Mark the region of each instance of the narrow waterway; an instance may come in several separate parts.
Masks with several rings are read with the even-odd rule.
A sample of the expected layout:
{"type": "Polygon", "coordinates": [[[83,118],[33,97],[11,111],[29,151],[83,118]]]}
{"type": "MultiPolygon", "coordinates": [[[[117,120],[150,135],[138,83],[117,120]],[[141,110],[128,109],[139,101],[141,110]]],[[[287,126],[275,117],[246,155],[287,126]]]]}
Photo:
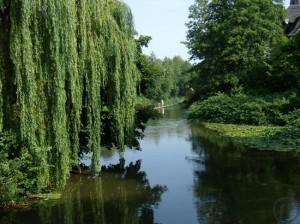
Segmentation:
{"type": "Polygon", "coordinates": [[[101,224],[197,224],[271,224],[275,223],[292,224],[300,224],[300,156],[293,153],[279,153],[244,150],[222,141],[206,131],[198,124],[187,121],[183,110],[176,108],[169,108],[161,119],[150,121],[147,126],[145,137],[141,142],[141,151],[127,149],[122,155],[115,151],[103,151],[102,156],[103,172],[101,176],[96,178],[73,175],[60,200],[46,201],[36,204],[29,208],[0,213],[0,224],[7,224],[101,224]]]}

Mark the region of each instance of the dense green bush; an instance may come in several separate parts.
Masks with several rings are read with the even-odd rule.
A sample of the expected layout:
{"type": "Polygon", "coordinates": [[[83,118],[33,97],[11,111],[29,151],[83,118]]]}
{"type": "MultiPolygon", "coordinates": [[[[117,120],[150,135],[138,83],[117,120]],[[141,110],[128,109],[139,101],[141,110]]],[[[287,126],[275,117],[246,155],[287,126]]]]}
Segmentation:
{"type": "Polygon", "coordinates": [[[297,109],[293,111],[284,116],[284,118],[287,124],[290,126],[300,127],[300,109],[297,109]]]}
{"type": "Polygon", "coordinates": [[[286,109],[290,103],[290,98],[281,96],[273,97],[275,96],[265,97],[258,97],[243,95],[237,95],[231,96],[220,94],[215,96],[211,97],[192,106],[192,111],[190,114],[190,119],[198,119],[204,121],[222,123],[241,124],[264,125],[272,124],[281,125],[286,125],[286,120],[284,115],[286,109]]]}
{"type": "Polygon", "coordinates": [[[0,162],[0,174],[1,172],[0,181],[0,193],[1,191],[0,200],[0,205],[6,205],[14,203],[18,198],[19,200],[19,194],[20,196],[22,190],[19,186],[18,182],[22,179],[22,173],[18,171],[20,170],[19,160],[6,160],[6,159],[1,153],[0,162]]]}
{"type": "Polygon", "coordinates": [[[14,150],[18,148],[16,141],[16,137],[9,133],[1,133],[0,138],[0,193],[1,191],[0,200],[0,205],[4,205],[12,203],[17,199],[21,191],[19,187],[19,181],[23,179],[23,173],[18,171],[21,169],[20,160],[17,158],[20,150],[14,150]]]}
{"type": "Polygon", "coordinates": [[[49,180],[49,176],[45,175],[50,168],[48,165],[48,156],[43,154],[48,154],[50,149],[34,148],[30,151],[19,142],[14,134],[8,132],[6,133],[0,133],[0,193],[1,191],[0,200],[0,206],[5,206],[14,204],[30,194],[40,192],[48,186],[49,180]],[[37,155],[41,155],[38,158],[37,155]]]}

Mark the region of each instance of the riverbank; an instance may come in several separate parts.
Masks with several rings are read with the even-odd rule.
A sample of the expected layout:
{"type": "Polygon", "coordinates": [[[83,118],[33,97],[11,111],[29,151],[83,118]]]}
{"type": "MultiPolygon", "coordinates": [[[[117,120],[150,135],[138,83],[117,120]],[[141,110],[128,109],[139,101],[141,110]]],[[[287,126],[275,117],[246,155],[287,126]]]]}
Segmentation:
{"type": "Polygon", "coordinates": [[[0,204],[0,211],[8,211],[16,209],[22,209],[27,208],[31,206],[35,203],[37,202],[48,201],[55,201],[61,199],[62,194],[60,192],[54,191],[53,192],[47,193],[45,193],[33,194],[18,200],[19,201],[12,201],[5,204],[0,204]]]}
{"type": "Polygon", "coordinates": [[[227,124],[215,123],[201,123],[205,129],[213,132],[217,134],[217,136],[224,138],[230,141],[234,144],[236,144],[246,148],[253,148],[261,150],[284,151],[289,151],[300,152],[300,128],[292,127],[268,126],[262,126],[240,125],[227,124]]]}
{"type": "MultiPolygon", "coordinates": [[[[151,106],[156,107],[162,102],[158,102],[154,100],[148,99],[149,98],[139,96],[136,101],[136,105],[141,106],[145,106],[143,107],[151,106]]],[[[176,97],[172,98],[164,100],[164,107],[167,107],[176,105],[180,104],[184,102],[184,98],[182,97],[176,97]]]]}

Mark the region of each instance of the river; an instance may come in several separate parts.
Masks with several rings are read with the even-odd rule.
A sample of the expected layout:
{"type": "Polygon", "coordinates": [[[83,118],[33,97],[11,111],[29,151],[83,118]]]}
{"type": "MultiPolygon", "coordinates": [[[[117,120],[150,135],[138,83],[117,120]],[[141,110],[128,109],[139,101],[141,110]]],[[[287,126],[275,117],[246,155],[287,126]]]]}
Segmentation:
{"type": "Polygon", "coordinates": [[[185,112],[178,107],[166,109],[163,119],[152,120],[148,123],[144,138],[141,142],[141,151],[129,149],[120,154],[116,151],[103,151],[102,156],[103,171],[100,177],[95,177],[72,175],[67,187],[63,190],[61,199],[44,201],[35,204],[27,208],[0,213],[0,224],[7,224],[153,224],[271,224],[275,223],[286,224],[300,224],[300,156],[293,153],[265,152],[253,150],[245,150],[222,141],[203,129],[199,124],[187,121],[185,112]]]}

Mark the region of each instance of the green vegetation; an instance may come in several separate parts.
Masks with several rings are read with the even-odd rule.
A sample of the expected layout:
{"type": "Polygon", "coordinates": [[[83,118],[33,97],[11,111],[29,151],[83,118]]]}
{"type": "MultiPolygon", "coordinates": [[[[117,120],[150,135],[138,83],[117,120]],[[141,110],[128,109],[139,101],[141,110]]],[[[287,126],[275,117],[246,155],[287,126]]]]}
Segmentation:
{"type": "Polygon", "coordinates": [[[195,4],[191,6],[188,26],[187,47],[189,48],[192,58],[199,61],[195,68],[197,75],[193,81],[195,92],[193,100],[204,99],[219,92],[230,94],[245,92],[250,93],[252,90],[264,92],[266,88],[272,89],[272,84],[268,81],[272,67],[272,63],[271,56],[274,50],[285,43],[287,39],[284,35],[282,24],[285,18],[285,10],[282,1],[262,0],[243,0],[231,1],[215,0],[211,1],[203,0],[197,0],[195,4]]]}
{"type": "Polygon", "coordinates": [[[229,96],[224,94],[219,94],[197,103],[192,106],[192,111],[190,115],[190,119],[199,119],[204,121],[213,122],[232,124],[268,125],[286,125],[291,124],[291,116],[298,116],[297,110],[294,112],[290,112],[290,107],[297,98],[296,93],[290,94],[270,95],[262,97],[257,97],[246,95],[233,95],[229,96]]]}
{"type": "Polygon", "coordinates": [[[84,152],[92,153],[92,161],[91,170],[95,175],[100,169],[99,161],[101,142],[101,136],[107,138],[122,150],[134,135],[135,115],[135,103],[138,74],[136,67],[136,43],[134,37],[135,33],[130,10],[124,3],[116,0],[77,1],[73,0],[60,1],[56,0],[39,0],[35,1],[5,0],[0,2],[0,125],[2,131],[0,154],[0,185],[1,193],[0,204],[14,203],[17,199],[32,193],[39,193],[51,188],[64,187],[71,169],[79,166],[79,158],[84,152]]]}
{"type": "Polygon", "coordinates": [[[192,107],[190,118],[206,122],[216,122],[221,124],[218,126],[220,135],[227,135],[239,142],[244,141],[245,145],[255,146],[259,148],[288,149],[298,150],[300,137],[298,129],[300,120],[300,110],[299,90],[300,76],[299,53],[300,35],[288,39],[284,35],[284,29],[283,22],[286,15],[282,0],[252,0],[224,1],[216,0],[210,1],[198,0],[190,9],[190,17],[187,45],[193,58],[199,61],[194,70],[196,74],[192,80],[194,92],[188,100],[192,107]],[[258,125],[281,126],[276,128],[267,128],[258,125]],[[242,126],[243,124],[256,125],[255,127],[242,126]],[[224,125],[221,123],[241,125],[237,126],[224,125]]]}
{"type": "Polygon", "coordinates": [[[116,0],[75,1],[43,0],[32,1],[2,0],[0,4],[0,172],[0,188],[1,192],[0,205],[12,204],[25,197],[65,186],[71,169],[80,169],[80,157],[86,154],[92,154],[91,172],[96,175],[100,170],[99,160],[102,146],[124,149],[125,145],[139,148],[138,139],[142,137],[147,119],[151,116],[157,116],[150,106],[150,102],[184,95],[188,88],[189,76],[185,76],[192,65],[180,58],[159,60],[152,56],[147,56],[142,53],[142,47],[146,46],[151,38],[142,36],[136,39],[132,13],[124,2],[116,0]],[[137,104],[137,89],[139,96],[137,104]]]}
{"type": "Polygon", "coordinates": [[[296,150],[298,152],[300,149],[300,129],[291,127],[269,126],[261,126],[239,125],[226,124],[214,123],[203,123],[204,128],[210,130],[214,132],[220,136],[232,142],[236,145],[243,147],[249,148],[253,148],[263,150],[286,151],[296,150]]]}
{"type": "Polygon", "coordinates": [[[286,18],[282,0],[239,0],[235,1],[213,0],[198,0],[190,9],[187,42],[192,58],[197,62],[195,66],[179,57],[161,59],[143,54],[142,49],[148,46],[151,36],[140,36],[136,39],[132,13],[126,4],[118,0],[96,0],[92,1],[78,0],[0,0],[0,193],[0,206],[8,206],[28,197],[43,197],[52,190],[64,187],[72,169],[80,169],[80,158],[86,154],[92,155],[90,171],[95,176],[101,171],[100,160],[101,147],[124,149],[125,145],[138,148],[148,118],[158,116],[152,106],[163,99],[167,105],[177,104],[186,96],[188,103],[193,104],[190,118],[212,123],[205,123],[205,127],[246,146],[263,149],[286,150],[299,149],[300,135],[300,64],[300,34],[290,39],[284,36],[282,21],[286,18]]]}
{"type": "Polygon", "coordinates": [[[162,100],[160,99],[166,100],[178,97],[183,97],[187,95],[191,86],[190,87],[190,82],[192,75],[191,69],[192,65],[188,62],[177,56],[171,59],[170,58],[166,58],[162,60],[157,58],[154,54],[148,56],[142,53],[142,48],[147,47],[152,37],[144,36],[140,36],[138,40],[137,39],[138,49],[137,66],[140,74],[140,78],[138,88],[138,95],[142,96],[155,102],[162,100]]]}

